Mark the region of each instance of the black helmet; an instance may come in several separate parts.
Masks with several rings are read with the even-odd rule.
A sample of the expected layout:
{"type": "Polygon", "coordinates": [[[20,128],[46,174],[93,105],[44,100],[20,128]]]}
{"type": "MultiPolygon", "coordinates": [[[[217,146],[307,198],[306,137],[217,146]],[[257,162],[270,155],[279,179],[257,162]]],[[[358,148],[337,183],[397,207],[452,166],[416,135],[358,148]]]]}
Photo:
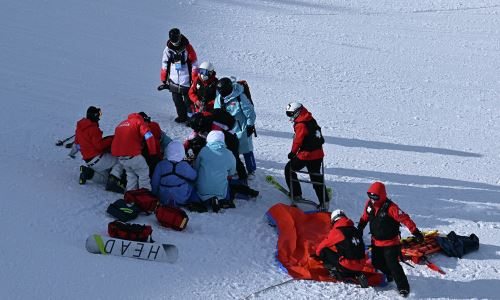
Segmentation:
{"type": "Polygon", "coordinates": [[[224,77],[220,79],[219,78],[217,85],[217,90],[219,93],[223,98],[226,97],[232,93],[233,89],[233,84],[230,78],[224,77]]]}
{"type": "Polygon", "coordinates": [[[179,29],[177,28],[172,28],[169,32],[169,40],[173,43],[171,44],[177,45],[180,43],[181,39],[181,33],[179,29]]]}
{"type": "Polygon", "coordinates": [[[98,122],[100,120],[100,116],[102,115],[101,109],[93,106],[90,106],[87,110],[86,114],[86,118],[94,122],[98,122]]]}
{"type": "Polygon", "coordinates": [[[139,112],[139,116],[140,114],[143,118],[145,122],[150,123],[151,121],[151,117],[150,117],[144,112],[139,112]]]}

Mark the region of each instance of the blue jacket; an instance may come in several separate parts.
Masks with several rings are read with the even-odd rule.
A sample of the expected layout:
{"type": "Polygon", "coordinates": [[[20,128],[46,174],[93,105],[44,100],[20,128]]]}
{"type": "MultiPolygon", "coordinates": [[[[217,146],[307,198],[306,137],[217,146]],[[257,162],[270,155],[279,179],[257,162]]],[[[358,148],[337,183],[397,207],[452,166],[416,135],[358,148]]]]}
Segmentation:
{"type": "Polygon", "coordinates": [[[242,85],[236,82],[233,85],[233,92],[228,96],[223,99],[224,103],[222,104],[221,96],[217,93],[214,105],[214,108],[224,108],[235,118],[236,122],[234,128],[232,129],[236,134],[239,140],[239,153],[244,154],[253,151],[253,147],[252,136],[248,137],[247,134],[247,126],[255,124],[256,116],[254,108],[244,93],[244,89],[242,85]]]}
{"type": "Polygon", "coordinates": [[[190,197],[193,191],[193,184],[196,179],[197,175],[196,171],[186,161],[174,162],[167,160],[162,160],[156,167],[151,182],[152,188],[152,192],[159,197],[161,205],[173,205],[175,206],[187,204],[190,197]],[[178,175],[171,174],[173,169],[173,164],[176,164],[175,169],[175,173],[178,175]]]}
{"type": "Polygon", "coordinates": [[[204,201],[215,196],[221,199],[225,199],[228,189],[228,182],[227,177],[236,174],[236,162],[232,153],[228,150],[223,142],[214,142],[208,144],[202,148],[195,161],[195,168],[198,173],[198,175],[195,186],[200,198],[204,201]]]}

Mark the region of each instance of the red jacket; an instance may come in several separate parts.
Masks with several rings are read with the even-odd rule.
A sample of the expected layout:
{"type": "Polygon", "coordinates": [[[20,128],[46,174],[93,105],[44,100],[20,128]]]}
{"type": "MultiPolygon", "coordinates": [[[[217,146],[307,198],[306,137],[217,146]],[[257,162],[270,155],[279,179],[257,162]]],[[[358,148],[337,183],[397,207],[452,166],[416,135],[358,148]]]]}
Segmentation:
{"type": "MultiPolygon", "coordinates": [[[[371,202],[375,209],[375,214],[377,214],[379,210],[382,206],[387,200],[387,196],[384,183],[378,182],[374,182],[367,191],[370,193],[378,194],[380,198],[377,202],[370,199],[366,201],[363,214],[360,219],[358,226],[361,232],[369,221],[369,217],[367,211],[368,204],[371,202]]],[[[409,216],[409,215],[402,211],[395,203],[391,203],[388,209],[388,215],[397,222],[402,223],[408,228],[411,233],[415,232],[417,226],[409,216]]],[[[394,246],[400,244],[400,237],[399,235],[390,240],[377,240],[372,235],[372,243],[373,245],[382,247],[387,246],[394,246]]]]}
{"type": "Polygon", "coordinates": [[[127,120],[122,121],[116,128],[111,150],[113,156],[136,156],[141,154],[142,150],[142,145],[143,139],[145,139],[150,156],[157,155],[157,148],[155,139],[149,127],[145,122],[142,116],[136,113],[133,113],[128,116],[127,120]]]}
{"type": "MultiPolygon", "coordinates": [[[[342,218],[335,222],[327,237],[320,243],[316,249],[316,255],[319,256],[322,249],[326,247],[330,248],[333,252],[338,252],[336,245],[337,244],[345,240],[345,237],[338,227],[354,227],[353,221],[346,217],[342,217],[342,218]]],[[[344,267],[350,270],[357,271],[362,271],[367,263],[367,258],[359,259],[348,259],[342,256],[339,259],[339,263],[344,267]]]]}
{"type": "MultiPolygon", "coordinates": [[[[199,107],[195,105],[200,101],[197,94],[197,89],[198,91],[197,85],[200,84],[204,86],[205,87],[209,85],[218,79],[213,75],[206,81],[204,81],[199,78],[199,74],[197,74],[193,81],[191,86],[189,90],[189,97],[194,106],[195,110],[195,112],[199,112],[199,107]]],[[[205,111],[212,111],[214,108],[215,97],[214,99],[208,99],[208,100],[205,105],[205,111]]]]}
{"type": "Polygon", "coordinates": [[[158,123],[153,121],[148,124],[148,125],[154,137],[156,144],[156,152],[160,159],[163,159],[163,155],[161,147],[161,129],[158,123]]]}
{"type": "Polygon", "coordinates": [[[112,138],[103,138],[102,133],[97,122],[94,122],[86,118],[82,118],[81,120],[77,122],[75,137],[75,143],[79,145],[82,156],[84,160],[89,160],[105,152],[109,152],[112,142],[112,138]]]}
{"type": "Polygon", "coordinates": [[[314,120],[311,113],[303,106],[299,115],[294,121],[294,129],[295,133],[292,146],[291,152],[298,155],[296,156],[302,160],[315,160],[320,159],[324,157],[324,153],[322,148],[311,151],[302,150],[300,149],[303,143],[305,137],[307,136],[308,132],[307,126],[302,122],[314,120]]]}

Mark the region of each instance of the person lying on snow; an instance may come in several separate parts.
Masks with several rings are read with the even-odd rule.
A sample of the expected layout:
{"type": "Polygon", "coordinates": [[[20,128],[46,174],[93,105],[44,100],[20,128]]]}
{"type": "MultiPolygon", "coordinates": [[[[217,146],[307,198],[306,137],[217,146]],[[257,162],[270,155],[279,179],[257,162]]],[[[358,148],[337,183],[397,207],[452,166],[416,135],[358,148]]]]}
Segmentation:
{"type": "Polygon", "coordinates": [[[408,214],[401,210],[398,205],[391,201],[387,196],[385,185],[380,182],[375,182],[369,188],[367,192],[368,198],[358,225],[359,232],[362,234],[365,227],[369,222],[371,237],[371,243],[372,247],[371,252],[372,263],[375,268],[383,272],[386,276],[388,282],[395,281],[399,292],[403,297],[407,297],[410,291],[410,287],[406,276],[399,262],[401,254],[400,235],[399,227],[402,222],[415,237],[417,242],[421,243],[425,240],[422,234],[408,214]]]}
{"type": "Polygon", "coordinates": [[[86,116],[77,122],[75,137],[75,143],[81,152],[85,165],[80,167],[80,184],[85,184],[86,180],[90,180],[93,176],[95,171],[101,174],[110,172],[106,184],[106,190],[123,193],[124,189],[124,185],[120,182],[123,171],[123,167],[119,162],[117,157],[115,157],[110,153],[113,136],[102,138],[102,132],[99,127],[99,122],[102,115],[101,109],[93,106],[91,106],[87,109],[86,116]]]}
{"type": "Polygon", "coordinates": [[[368,287],[368,281],[365,275],[361,272],[367,263],[367,257],[365,253],[365,247],[362,236],[354,225],[353,221],[348,218],[342,210],[338,209],[331,212],[331,229],[327,237],[320,243],[316,249],[316,256],[322,260],[325,267],[330,273],[334,277],[339,280],[343,280],[346,278],[356,278],[359,284],[364,288],[368,287]]]}
{"type": "Polygon", "coordinates": [[[153,195],[154,194],[159,197],[160,202],[162,205],[185,206],[193,202],[201,202],[194,188],[194,183],[197,176],[196,172],[187,161],[184,160],[185,154],[183,145],[177,141],[173,141],[168,144],[166,154],[166,158],[157,164],[151,182],[153,195]]]}

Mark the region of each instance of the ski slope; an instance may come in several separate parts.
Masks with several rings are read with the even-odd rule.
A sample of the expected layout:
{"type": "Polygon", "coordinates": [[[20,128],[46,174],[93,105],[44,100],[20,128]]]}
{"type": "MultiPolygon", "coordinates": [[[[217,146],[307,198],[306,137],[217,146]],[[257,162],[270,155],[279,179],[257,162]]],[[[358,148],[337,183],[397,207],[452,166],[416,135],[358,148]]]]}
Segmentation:
{"type": "MultiPolygon", "coordinates": [[[[410,299],[500,299],[500,30],[500,0],[381,1],[367,0],[211,0],[144,1],[4,0],[0,12],[0,133],[1,195],[0,299],[241,299],[261,289],[289,278],[275,262],[276,232],[264,222],[263,215],[273,204],[287,200],[263,179],[270,173],[283,182],[283,170],[291,144],[292,128],[283,110],[289,101],[301,101],[320,123],[325,139],[327,184],[335,190],[333,208],[342,208],[355,222],[360,218],[368,185],[377,179],[387,184],[389,196],[410,214],[420,228],[467,234],[475,233],[481,240],[480,250],[459,259],[436,255],[431,259],[448,273],[442,276],[422,266],[405,268],[411,287],[410,299]],[[157,91],[162,51],[171,27],[179,27],[193,45],[200,59],[213,62],[219,76],[231,75],[248,80],[256,106],[258,138],[254,139],[258,171],[250,185],[262,193],[256,201],[237,200],[237,208],[220,214],[191,214],[186,232],[176,232],[159,227],[153,216],[142,216],[135,222],[153,224],[155,240],[176,244],[181,254],[175,265],[88,254],[84,246],[88,234],[105,234],[111,218],[104,211],[119,196],[105,191],[99,181],[78,185],[79,159],[68,159],[66,149],[54,147],[54,142],[73,133],[76,124],[90,104],[103,108],[100,125],[106,135],[112,133],[115,126],[131,112],[146,111],[170,136],[182,140],[189,134],[188,129],[173,122],[176,113],[169,93],[157,91]]],[[[398,297],[394,285],[364,289],[352,285],[304,281],[296,281],[251,297],[255,299],[393,299],[398,297]]],[[[313,189],[306,187],[304,193],[315,200],[313,189]]]]}

